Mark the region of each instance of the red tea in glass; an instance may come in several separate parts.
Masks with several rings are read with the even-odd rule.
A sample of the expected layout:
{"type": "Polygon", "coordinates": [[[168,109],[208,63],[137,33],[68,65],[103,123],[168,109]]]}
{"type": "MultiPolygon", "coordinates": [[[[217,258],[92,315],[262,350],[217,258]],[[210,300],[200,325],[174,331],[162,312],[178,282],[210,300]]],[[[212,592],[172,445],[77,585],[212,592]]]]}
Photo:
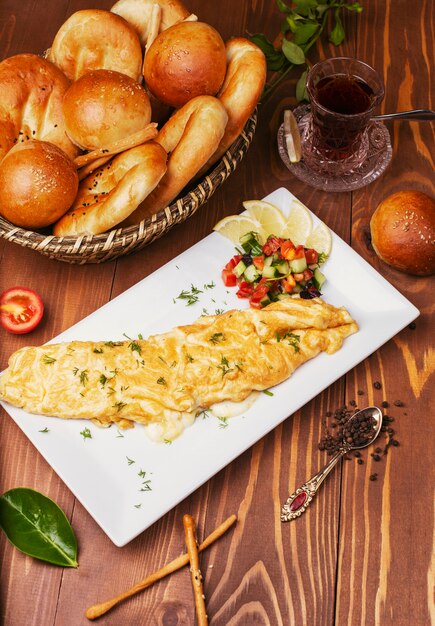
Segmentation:
{"type": "Polygon", "coordinates": [[[364,135],[374,110],[383,98],[384,92],[382,81],[374,69],[362,62],[348,58],[338,57],[319,63],[312,68],[307,79],[307,89],[310,99],[312,119],[312,138],[308,160],[323,159],[335,162],[350,160],[360,163],[364,157],[364,135]]]}

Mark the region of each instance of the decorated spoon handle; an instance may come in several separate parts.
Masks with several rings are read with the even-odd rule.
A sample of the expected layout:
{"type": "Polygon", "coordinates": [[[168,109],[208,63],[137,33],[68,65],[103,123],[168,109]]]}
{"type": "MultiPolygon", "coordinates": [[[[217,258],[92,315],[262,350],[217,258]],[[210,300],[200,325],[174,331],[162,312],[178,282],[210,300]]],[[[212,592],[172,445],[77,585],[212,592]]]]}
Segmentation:
{"type": "Polygon", "coordinates": [[[373,117],[372,119],[382,120],[395,119],[405,119],[417,121],[428,121],[435,120],[435,111],[423,109],[417,110],[405,111],[387,114],[383,114],[373,117]]]}
{"type": "Polygon", "coordinates": [[[306,510],[323,481],[333,468],[341,457],[349,451],[350,446],[345,446],[338,451],[330,460],[327,465],[308,481],[296,490],[293,494],[289,496],[281,511],[281,522],[290,521],[302,515],[306,510]]]}

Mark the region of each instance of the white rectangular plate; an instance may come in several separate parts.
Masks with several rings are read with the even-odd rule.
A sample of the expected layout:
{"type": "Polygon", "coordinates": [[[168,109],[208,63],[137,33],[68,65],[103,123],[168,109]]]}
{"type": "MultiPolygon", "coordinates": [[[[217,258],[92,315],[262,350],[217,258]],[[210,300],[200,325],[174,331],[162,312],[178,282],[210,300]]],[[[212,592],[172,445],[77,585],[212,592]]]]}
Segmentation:
{"type": "MultiPolygon", "coordinates": [[[[125,545],[267,433],[377,349],[419,315],[419,311],[342,240],[332,232],[333,243],[331,256],[324,268],[327,279],[323,291],[323,299],[336,306],[345,306],[358,323],[361,331],[345,340],[343,347],[334,355],[322,354],[301,366],[290,379],[274,388],[272,397],[262,394],[244,415],[230,419],[226,428],[214,417],[200,418],[171,444],[157,444],[148,439],[142,426],[121,432],[114,426],[103,430],[84,420],[67,420],[32,415],[6,404],[2,405],[117,547],[125,545]],[[93,438],[84,438],[80,433],[87,426],[93,438]]],[[[213,315],[217,310],[248,307],[247,301],[238,299],[234,289],[225,289],[220,277],[222,268],[234,253],[234,246],[219,234],[212,234],[95,312],[55,338],[52,342],[75,340],[123,340],[125,334],[133,338],[166,331],[175,326],[192,322],[205,312],[213,315]],[[190,306],[176,296],[183,290],[190,290],[192,285],[201,290],[198,302],[190,306]]],[[[282,187],[265,198],[287,213],[294,195],[282,187]]],[[[312,214],[314,225],[319,220],[312,214]]]]}

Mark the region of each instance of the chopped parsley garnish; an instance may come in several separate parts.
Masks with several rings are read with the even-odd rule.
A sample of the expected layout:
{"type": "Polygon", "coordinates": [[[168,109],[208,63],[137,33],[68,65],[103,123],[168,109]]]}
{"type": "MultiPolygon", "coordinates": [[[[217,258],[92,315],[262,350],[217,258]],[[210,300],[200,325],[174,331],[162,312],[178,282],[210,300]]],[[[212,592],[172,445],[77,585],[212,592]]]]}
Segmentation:
{"type": "Polygon", "coordinates": [[[44,354],[42,358],[43,363],[48,365],[51,364],[52,364],[58,360],[46,354],[44,354]]]}
{"type": "Polygon", "coordinates": [[[188,306],[192,305],[198,301],[199,299],[198,294],[203,293],[203,291],[198,289],[192,283],[190,292],[185,290],[181,291],[179,295],[175,298],[186,301],[186,306],[188,306]]]}
{"type": "Polygon", "coordinates": [[[204,284],[203,288],[205,289],[205,290],[214,288],[215,286],[215,284],[212,280],[212,282],[208,284],[204,284]]]}
{"type": "Polygon", "coordinates": [[[328,255],[324,252],[320,252],[318,255],[318,259],[317,261],[319,265],[324,263],[327,261],[328,257],[328,255]]]}
{"type": "Polygon", "coordinates": [[[268,396],[273,396],[274,394],[270,391],[266,389],[267,390],[264,390],[261,392],[268,396]]]}
{"type": "Polygon", "coordinates": [[[88,370],[86,369],[84,370],[82,370],[80,374],[80,383],[85,387],[88,381],[88,370]]]}
{"type": "Polygon", "coordinates": [[[140,332],[138,335],[138,338],[139,340],[143,340],[143,336],[140,332]]]}
{"type": "Polygon", "coordinates": [[[103,353],[103,349],[101,348],[95,348],[94,347],[93,352],[97,354],[101,354],[103,353]]]}
{"type": "Polygon", "coordinates": [[[142,352],[141,346],[135,341],[131,341],[128,347],[132,350],[132,352],[136,351],[140,356],[142,352]]]}
{"type": "Polygon", "coordinates": [[[187,354],[186,356],[187,362],[192,363],[194,360],[195,359],[191,356],[193,355],[187,354]]]}
{"type": "Polygon", "coordinates": [[[300,336],[290,332],[287,332],[283,335],[279,334],[278,330],[275,334],[276,340],[278,343],[282,341],[287,340],[289,344],[290,345],[294,348],[295,352],[299,352],[300,348],[299,347],[300,336]]]}
{"type": "Polygon", "coordinates": [[[118,434],[117,434],[116,438],[124,438],[124,436],[119,430],[118,428],[117,430],[118,434]]]}
{"type": "Polygon", "coordinates": [[[83,431],[80,431],[80,433],[84,439],[84,440],[88,438],[92,438],[92,435],[90,429],[86,427],[83,431]]]}
{"type": "Polygon", "coordinates": [[[164,377],[161,377],[157,379],[157,384],[158,384],[166,386],[167,384],[167,383],[164,377]]]}
{"type": "Polygon", "coordinates": [[[220,314],[224,313],[224,309],[219,309],[219,308],[215,310],[215,315],[222,315],[220,314]]]}
{"type": "Polygon", "coordinates": [[[77,368],[76,366],[73,370],[73,375],[76,376],[79,370],[78,366],[77,368]]]}
{"type": "Polygon", "coordinates": [[[160,361],[161,360],[166,366],[167,364],[167,363],[163,357],[159,355],[158,357],[160,361]]]}
{"type": "Polygon", "coordinates": [[[220,365],[217,366],[218,369],[221,369],[222,373],[222,377],[223,377],[234,369],[229,366],[229,363],[226,357],[222,356],[221,359],[220,365]]]}
{"type": "Polygon", "coordinates": [[[117,409],[117,412],[119,412],[128,404],[121,402],[123,401],[119,401],[112,405],[112,407],[117,409]]]}
{"type": "Polygon", "coordinates": [[[214,344],[216,344],[220,342],[225,341],[225,336],[223,333],[219,332],[220,333],[214,333],[214,334],[210,336],[209,341],[213,343],[214,344]]]}
{"type": "Polygon", "coordinates": [[[45,433],[49,432],[49,430],[46,426],[44,429],[37,431],[41,433],[45,433]]]}
{"type": "Polygon", "coordinates": [[[135,507],[133,508],[140,509],[142,505],[142,503],[140,503],[133,506],[135,507]]]}
{"type": "Polygon", "coordinates": [[[149,479],[145,481],[143,481],[142,486],[139,491],[143,492],[152,490],[151,485],[150,486],[151,480],[149,479]]]}
{"type": "Polygon", "coordinates": [[[164,441],[164,443],[169,445],[172,444],[172,440],[166,439],[162,440],[164,441]]]}
{"type": "Polygon", "coordinates": [[[144,478],[146,474],[146,472],[144,470],[140,469],[139,473],[138,471],[138,476],[142,478],[144,478]]]}
{"type": "Polygon", "coordinates": [[[219,424],[219,428],[227,428],[228,426],[228,418],[226,417],[219,417],[218,415],[219,424]]]}
{"type": "Polygon", "coordinates": [[[131,459],[127,456],[126,455],[127,462],[129,466],[135,463],[135,461],[131,459]]]}

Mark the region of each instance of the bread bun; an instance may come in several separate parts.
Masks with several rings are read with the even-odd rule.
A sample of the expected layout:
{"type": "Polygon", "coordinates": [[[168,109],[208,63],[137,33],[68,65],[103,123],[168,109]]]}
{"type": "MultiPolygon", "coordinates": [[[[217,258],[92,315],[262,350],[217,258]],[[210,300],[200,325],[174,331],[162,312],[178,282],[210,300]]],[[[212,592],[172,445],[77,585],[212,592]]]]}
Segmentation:
{"type": "Polygon", "coordinates": [[[83,149],[92,150],[105,147],[142,129],[151,121],[151,107],[149,98],[145,91],[136,81],[124,74],[108,70],[96,70],[86,74],[73,83],[66,93],[63,102],[63,108],[66,131],[71,140],[83,149]]]}
{"type": "Polygon", "coordinates": [[[163,31],[171,26],[188,18],[191,14],[180,0],[119,0],[112,6],[111,11],[121,16],[129,22],[134,28],[140,39],[143,46],[147,44],[150,27],[150,23],[152,19],[153,6],[156,4],[161,8],[161,17],[159,27],[159,32],[163,31]]]}
{"type": "Polygon", "coordinates": [[[3,60],[0,64],[0,160],[15,144],[24,142],[30,139],[37,139],[50,142],[58,146],[72,158],[78,154],[79,150],[67,137],[63,120],[62,103],[63,97],[69,86],[70,82],[59,68],[49,61],[33,54],[19,54],[3,60]]]}
{"type": "Polygon", "coordinates": [[[72,160],[59,148],[51,143],[35,140],[30,140],[17,145],[9,151],[0,164],[0,214],[15,225],[30,229],[38,229],[52,224],[69,209],[75,198],[78,188],[78,176],[72,160]]]}
{"type": "Polygon", "coordinates": [[[109,69],[123,73],[136,80],[140,79],[142,64],[142,48],[137,34],[132,26],[121,17],[109,11],[92,9],[78,11],[71,15],[61,27],[55,36],[48,58],[61,68],[69,79],[75,80],[89,71],[97,69],[109,69]]]}
{"type": "Polygon", "coordinates": [[[393,267],[406,273],[418,275],[429,275],[435,273],[435,200],[431,197],[422,192],[409,190],[395,193],[383,200],[376,209],[370,221],[370,225],[373,248],[380,259],[393,267]]]}
{"type": "Polygon", "coordinates": [[[202,95],[216,95],[223,82],[226,70],[226,56],[224,43],[218,32],[206,23],[186,21],[175,25],[160,33],[154,41],[147,52],[144,63],[144,76],[146,84],[154,96],[166,104],[177,108],[182,106],[194,97],[202,95]]]}

